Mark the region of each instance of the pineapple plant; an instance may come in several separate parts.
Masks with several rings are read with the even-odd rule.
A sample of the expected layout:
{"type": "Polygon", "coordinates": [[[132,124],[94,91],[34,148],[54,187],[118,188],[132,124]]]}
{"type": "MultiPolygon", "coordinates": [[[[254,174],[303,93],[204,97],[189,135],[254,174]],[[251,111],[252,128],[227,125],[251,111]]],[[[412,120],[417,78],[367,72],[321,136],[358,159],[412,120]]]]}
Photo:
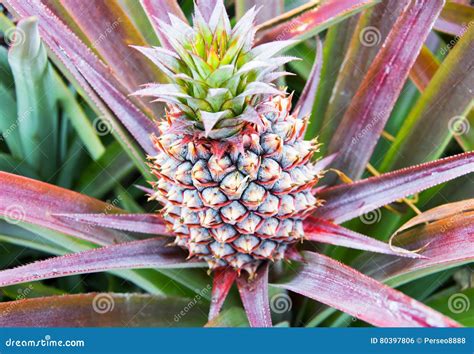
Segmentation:
{"type": "MultiPolygon", "coordinates": [[[[16,28],[4,13],[0,25],[9,48],[6,78],[15,85],[19,114],[16,123],[23,139],[17,147],[13,124],[0,126],[13,162],[24,157],[39,166],[33,171],[17,162],[8,172],[0,172],[0,213],[5,219],[5,241],[54,253],[56,257],[0,271],[0,287],[10,287],[46,279],[108,271],[151,293],[128,298],[116,293],[36,297],[23,301],[30,316],[16,317],[15,302],[0,303],[0,325],[77,325],[61,315],[62,308],[92,306],[95,313],[79,322],[88,325],[167,325],[146,315],[131,323],[137,303],[153,303],[153,312],[169,306],[174,323],[186,301],[176,295],[200,296],[210,289],[207,326],[219,326],[235,322],[235,312],[221,310],[236,303],[235,283],[250,326],[271,326],[280,313],[273,303],[278,297],[312,299],[310,314],[301,309],[287,320],[307,325],[340,323],[345,313],[375,326],[460,326],[456,320],[393,288],[428,275],[472,262],[472,199],[453,202],[422,212],[434,196],[432,187],[464,175],[470,181],[474,165],[468,117],[471,98],[465,86],[472,87],[472,28],[466,28],[442,64],[450,69],[447,75],[428,47],[439,48],[442,42],[433,30],[449,34],[462,26],[451,14],[471,7],[439,1],[402,2],[348,1],[311,2],[275,17],[265,1],[235,1],[237,20],[233,23],[223,0],[198,1],[188,18],[175,0],[136,3],[101,2],[94,11],[74,0],[45,2],[5,0],[9,15],[21,20],[16,28]],[[141,172],[139,189],[160,205],[146,212],[121,186],[114,188],[121,206],[62,188],[73,186],[73,180],[61,173],[54,186],[56,166],[43,166],[28,153],[28,138],[41,128],[42,116],[36,117],[38,125],[26,125],[21,115],[38,93],[40,85],[25,85],[24,71],[35,73],[33,82],[58,86],[48,100],[52,113],[56,104],[65,109],[89,154],[96,160],[92,171],[114,159],[103,145],[98,124],[102,122],[131,166],[129,174],[141,172]],[[433,108],[441,110],[436,124],[447,123],[431,133],[423,130],[433,108]],[[122,311],[105,314],[96,302],[102,295],[122,311]],[[466,152],[439,159],[453,140],[466,152]],[[100,120],[90,121],[80,104],[85,102],[100,113],[100,120]],[[60,304],[51,320],[40,316],[53,301],[60,304]],[[354,251],[341,251],[342,247],[377,253],[373,261],[354,251]],[[453,101],[441,109],[443,87],[453,101]],[[394,103],[407,95],[411,110],[394,103]],[[81,98],[74,97],[64,78],[73,84],[81,98]],[[316,301],[331,308],[315,313],[316,301]],[[307,82],[290,75],[288,68],[296,70],[307,82]],[[432,139],[419,145],[420,131],[432,139]],[[311,61],[299,59],[306,50],[312,53],[311,61]],[[315,248],[316,243],[332,245],[325,249],[315,248]],[[364,36],[371,29],[375,42],[364,36]],[[376,226],[367,218],[375,212],[376,226]],[[380,240],[362,232],[381,234],[380,240]],[[311,37],[322,33],[323,41],[311,37]],[[407,168],[406,160],[418,165],[407,168]]],[[[110,187],[99,173],[88,179],[84,187],[92,195],[110,187]]],[[[49,122],[54,130],[66,123],[55,115],[49,122]]],[[[87,153],[72,150],[72,161],[87,153]]],[[[47,144],[60,149],[61,145],[51,138],[47,144]]],[[[119,160],[115,172],[127,169],[119,160]]],[[[199,319],[187,325],[204,324],[199,319]]]]}
{"type": "Polygon", "coordinates": [[[160,21],[160,30],[166,37],[174,51],[158,48],[138,48],[164,72],[170,82],[165,84],[151,84],[136,93],[166,102],[168,108],[165,119],[160,123],[158,136],[152,137],[158,153],[150,157],[152,172],[157,177],[152,198],[164,202],[163,215],[170,229],[176,236],[175,244],[188,250],[190,255],[205,259],[211,269],[230,266],[240,272],[244,268],[252,277],[263,260],[283,260],[289,246],[304,239],[302,220],[316,208],[319,202],[311,191],[323,172],[310,160],[318,146],[316,141],[304,141],[304,134],[308,119],[291,113],[291,96],[275,87],[271,82],[287,73],[276,71],[293,57],[275,55],[293,42],[282,41],[253,46],[255,31],[254,21],[257,11],[253,7],[232,29],[223,2],[218,2],[207,24],[197,7],[193,28],[172,15],[170,25],[160,21]]]}

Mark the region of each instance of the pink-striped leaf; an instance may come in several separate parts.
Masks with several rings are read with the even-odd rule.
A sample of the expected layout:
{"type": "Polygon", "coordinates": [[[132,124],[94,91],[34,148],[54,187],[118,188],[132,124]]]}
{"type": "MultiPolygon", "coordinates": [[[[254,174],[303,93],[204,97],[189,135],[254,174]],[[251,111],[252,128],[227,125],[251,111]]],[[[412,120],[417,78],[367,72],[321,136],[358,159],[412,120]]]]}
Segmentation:
{"type": "Polygon", "coordinates": [[[272,325],[268,294],[268,262],[260,267],[256,274],[254,279],[249,280],[243,276],[237,277],[237,283],[239,291],[249,322],[252,327],[271,327],[272,325]]]}
{"type": "Polygon", "coordinates": [[[166,297],[142,294],[89,293],[85,294],[64,295],[20,300],[0,303],[0,327],[42,327],[47,328],[58,327],[169,327],[170,322],[179,327],[189,327],[205,325],[204,306],[198,303],[189,308],[185,316],[176,321],[176,314],[189,304],[189,299],[174,297],[166,297]]]}
{"type": "Polygon", "coordinates": [[[113,229],[147,234],[173,236],[174,234],[169,232],[161,217],[157,214],[79,214],[77,213],[73,214],[59,213],[52,215],[55,217],[66,222],[72,220],[79,223],[83,223],[96,226],[113,229]]]}
{"type": "Polygon", "coordinates": [[[316,96],[316,92],[319,84],[322,65],[323,53],[323,49],[321,40],[317,37],[316,51],[316,55],[313,66],[308,79],[297,103],[294,110],[298,112],[298,117],[301,118],[307,117],[311,114],[315,100],[316,96]]]}
{"type": "Polygon", "coordinates": [[[333,166],[354,179],[360,178],[374,149],[380,135],[399,95],[411,68],[429,32],[443,5],[443,0],[430,1],[426,0],[410,1],[401,14],[386,39],[382,48],[378,53],[345,114],[329,146],[329,152],[336,152],[340,153],[333,166]]]}
{"type": "Polygon", "coordinates": [[[84,195],[42,182],[0,171],[0,214],[8,221],[12,223],[24,222],[47,228],[99,244],[104,245],[131,240],[126,234],[120,232],[69,221],[62,221],[54,217],[54,213],[119,213],[123,211],[114,206],[84,195]]]}
{"type": "Polygon", "coordinates": [[[462,36],[470,24],[474,19],[474,9],[472,6],[454,3],[455,2],[448,2],[444,7],[439,17],[435,23],[434,28],[439,31],[449,34],[453,36],[462,36]]]}
{"type": "Polygon", "coordinates": [[[213,283],[211,304],[208,317],[210,321],[211,320],[218,315],[232,286],[234,283],[237,276],[237,272],[233,269],[229,268],[224,269],[219,269],[214,272],[214,276],[213,283]]]}
{"type": "Polygon", "coordinates": [[[419,225],[406,231],[406,226],[402,227],[403,231],[396,235],[394,243],[410,249],[424,248],[423,253],[425,259],[410,260],[384,255],[373,255],[369,258],[363,255],[356,263],[359,270],[373,278],[382,280],[391,286],[398,286],[417,278],[431,274],[438,271],[469,263],[474,261],[474,213],[472,205],[463,211],[459,208],[459,204],[448,204],[441,210],[432,209],[425,215],[421,214],[415,222],[424,221],[430,221],[429,225],[419,225]],[[452,214],[446,212],[448,207],[457,208],[458,212],[452,214]],[[436,213],[444,217],[435,221],[436,213]]]}
{"type": "Polygon", "coordinates": [[[257,33],[257,44],[279,40],[298,39],[302,40],[315,35],[330,26],[356,13],[376,4],[377,0],[329,0],[322,3],[318,6],[310,9],[295,17],[288,17],[286,21],[274,25],[272,20],[269,24],[264,23],[260,26],[260,30],[257,33]]]}
{"type": "Polygon", "coordinates": [[[185,22],[188,22],[177,1],[178,0],[139,0],[152,25],[160,41],[162,47],[169,49],[172,49],[171,45],[170,45],[165,36],[160,29],[158,23],[157,19],[161,20],[169,24],[170,24],[169,14],[172,14],[180,19],[185,22]]]}
{"type": "Polygon", "coordinates": [[[319,192],[318,197],[326,201],[325,205],[317,209],[314,215],[318,218],[330,220],[338,224],[369,212],[397,200],[466,174],[474,172],[474,152],[469,152],[384,174],[380,176],[366,179],[350,184],[340,185],[324,189],[319,192]]]}
{"type": "Polygon", "coordinates": [[[425,305],[355,270],[324,255],[310,252],[304,252],[305,262],[289,280],[273,285],[290,290],[326,304],[349,314],[373,325],[383,327],[458,327],[459,324],[425,305]]]}
{"type": "Polygon", "coordinates": [[[304,221],[305,237],[306,240],[339,246],[352,248],[367,251],[394,255],[411,258],[423,258],[423,256],[398,247],[391,247],[385,243],[364,235],[324,220],[310,217],[304,221]]]}
{"type": "Polygon", "coordinates": [[[166,268],[191,268],[204,266],[207,264],[187,260],[183,251],[176,247],[167,246],[168,241],[161,238],[154,238],[145,240],[133,241],[58,257],[32,263],[12,269],[0,271],[0,287],[32,281],[55,278],[77,274],[85,274],[112,270],[123,269],[166,268]]]}

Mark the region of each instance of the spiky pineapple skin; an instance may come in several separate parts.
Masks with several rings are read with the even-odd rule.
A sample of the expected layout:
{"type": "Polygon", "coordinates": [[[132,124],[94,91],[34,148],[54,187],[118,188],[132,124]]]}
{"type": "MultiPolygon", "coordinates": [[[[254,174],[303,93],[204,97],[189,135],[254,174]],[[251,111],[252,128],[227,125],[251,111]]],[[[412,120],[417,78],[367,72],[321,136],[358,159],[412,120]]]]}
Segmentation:
{"type": "Polygon", "coordinates": [[[321,203],[313,195],[311,190],[322,174],[310,160],[318,146],[315,142],[302,140],[307,121],[290,114],[291,97],[277,96],[268,99],[259,106],[265,113],[258,113],[262,123],[255,129],[247,133],[242,132],[235,138],[241,140],[220,142],[209,139],[195,139],[191,136],[169,132],[174,118],[179,119],[179,111],[169,113],[168,120],[160,125],[161,135],[154,138],[157,154],[150,158],[153,173],[158,177],[158,182],[153,184],[155,192],[153,198],[164,203],[162,214],[169,227],[176,235],[176,244],[188,250],[191,255],[207,261],[211,269],[230,266],[238,271],[245,270],[252,274],[263,260],[281,260],[290,245],[304,238],[302,219],[321,203]]]}

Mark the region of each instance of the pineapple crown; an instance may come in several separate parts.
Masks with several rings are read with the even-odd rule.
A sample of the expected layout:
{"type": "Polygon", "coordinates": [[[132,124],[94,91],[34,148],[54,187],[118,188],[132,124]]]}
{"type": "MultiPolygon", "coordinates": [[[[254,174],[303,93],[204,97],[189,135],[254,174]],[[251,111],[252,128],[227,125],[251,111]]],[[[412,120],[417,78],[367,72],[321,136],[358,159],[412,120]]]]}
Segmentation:
{"type": "Polygon", "coordinates": [[[192,27],[174,15],[169,13],[170,24],[157,19],[159,29],[167,40],[169,49],[161,47],[135,47],[156,64],[169,80],[166,84],[150,83],[134,94],[154,97],[157,101],[166,102],[169,106],[178,108],[186,122],[185,125],[188,130],[201,132],[206,138],[219,139],[229,137],[241,131],[248,122],[254,123],[259,119],[255,108],[264,96],[284,94],[271,82],[290,73],[278,70],[283,64],[299,58],[287,56],[275,56],[295,41],[277,41],[254,46],[254,39],[256,31],[255,20],[258,11],[254,6],[232,28],[222,0],[218,0],[210,18],[207,22],[196,5],[192,27]]]}

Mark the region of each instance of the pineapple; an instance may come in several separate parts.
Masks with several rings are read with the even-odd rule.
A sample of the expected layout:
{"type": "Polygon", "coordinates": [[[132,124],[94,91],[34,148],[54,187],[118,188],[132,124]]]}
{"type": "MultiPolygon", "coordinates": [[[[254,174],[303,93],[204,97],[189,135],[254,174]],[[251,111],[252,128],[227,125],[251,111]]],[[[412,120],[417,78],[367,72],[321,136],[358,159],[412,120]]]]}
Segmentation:
{"type": "Polygon", "coordinates": [[[297,113],[291,113],[291,96],[271,82],[288,73],[279,71],[280,66],[296,58],[275,55],[293,42],[279,41],[253,47],[255,31],[254,22],[257,11],[253,7],[232,29],[222,1],[218,1],[208,23],[196,7],[193,28],[170,13],[171,25],[160,21],[160,30],[168,40],[170,49],[137,47],[168,76],[169,84],[149,84],[135,94],[153,97],[168,104],[165,120],[159,123],[160,135],[152,137],[157,153],[149,158],[152,171],[159,181],[152,184],[155,192],[151,197],[163,203],[163,217],[176,236],[175,244],[188,250],[190,255],[207,261],[211,269],[230,266],[240,272],[245,269],[251,277],[262,262],[283,259],[289,246],[304,239],[303,219],[321,203],[310,191],[323,173],[310,159],[318,149],[318,142],[302,140],[308,119],[297,117],[297,113]]]}

